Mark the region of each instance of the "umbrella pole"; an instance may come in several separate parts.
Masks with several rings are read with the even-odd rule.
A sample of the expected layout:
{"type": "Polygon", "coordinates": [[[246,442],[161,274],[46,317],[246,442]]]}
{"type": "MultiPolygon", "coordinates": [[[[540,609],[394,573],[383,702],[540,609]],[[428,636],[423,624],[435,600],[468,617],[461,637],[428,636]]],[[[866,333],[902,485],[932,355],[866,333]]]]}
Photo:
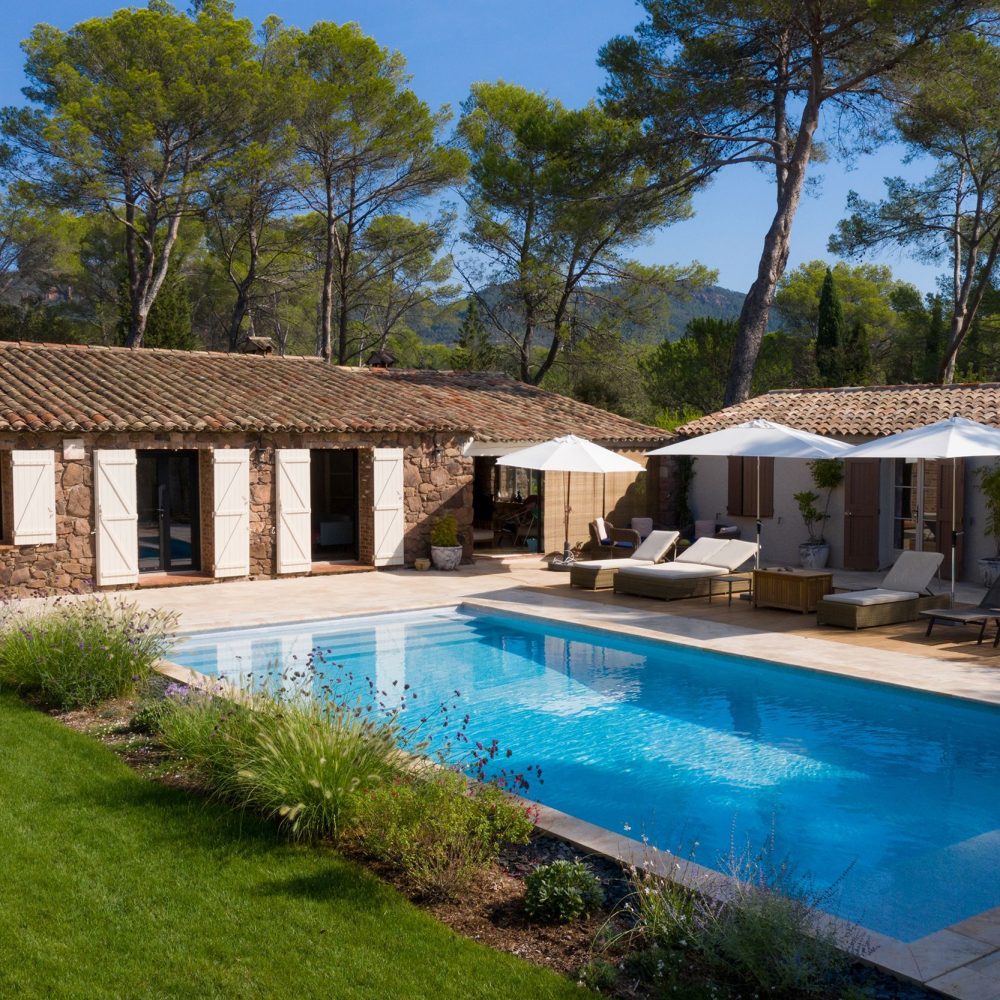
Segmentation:
{"type": "Polygon", "coordinates": [[[563,561],[568,563],[572,558],[569,542],[569,534],[571,479],[571,471],[567,473],[565,494],[564,529],[564,544],[563,561]]]}
{"type": "Polygon", "coordinates": [[[957,541],[956,506],[956,473],[957,459],[953,458],[952,463],[951,530],[951,603],[954,607],[955,599],[956,549],[957,541]]]}
{"type": "Polygon", "coordinates": [[[755,554],[755,569],[760,569],[760,552],[762,529],[760,498],[760,456],[757,456],[756,461],[756,540],[757,548],[755,554]]]}

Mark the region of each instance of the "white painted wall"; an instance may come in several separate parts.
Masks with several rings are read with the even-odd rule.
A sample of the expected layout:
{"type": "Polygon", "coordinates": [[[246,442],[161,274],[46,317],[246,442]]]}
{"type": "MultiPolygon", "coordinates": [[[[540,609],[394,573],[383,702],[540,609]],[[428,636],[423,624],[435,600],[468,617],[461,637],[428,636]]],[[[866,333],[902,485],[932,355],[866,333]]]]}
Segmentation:
{"type": "MultiPolygon", "coordinates": [[[[794,493],[813,488],[807,461],[776,459],[775,464],[774,517],[763,519],[762,562],[776,565],[798,566],[798,545],[808,537],[793,497],[794,493]]],[[[728,484],[728,459],[721,457],[703,457],[695,460],[695,474],[690,497],[691,509],[697,519],[717,518],[720,522],[739,524],[742,539],[753,541],[755,520],[751,517],[730,517],[726,512],[728,484]]],[[[968,459],[966,463],[965,496],[966,500],[965,555],[960,578],[969,582],[981,582],[976,560],[995,555],[996,542],[983,534],[986,521],[985,506],[973,471],[978,467],[992,465],[992,460],[968,459]]],[[[900,552],[892,547],[893,463],[883,460],[881,474],[880,566],[889,567],[900,552]]],[[[843,566],[843,486],[834,491],[825,536],[831,547],[830,566],[835,568],[843,566]]]]}

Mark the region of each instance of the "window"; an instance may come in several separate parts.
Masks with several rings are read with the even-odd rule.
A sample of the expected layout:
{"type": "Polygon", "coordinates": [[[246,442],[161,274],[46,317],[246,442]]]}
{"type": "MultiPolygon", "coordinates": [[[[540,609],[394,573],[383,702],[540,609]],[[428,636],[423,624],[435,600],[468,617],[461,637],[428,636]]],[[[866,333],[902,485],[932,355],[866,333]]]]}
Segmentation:
{"type": "Polygon", "coordinates": [[[757,479],[759,462],[760,483],[759,498],[759,515],[763,518],[774,517],[774,458],[744,458],[735,456],[728,459],[728,494],[727,511],[730,516],[758,517],[758,488],[757,479]]]}
{"type": "MultiPolygon", "coordinates": [[[[893,544],[896,549],[923,551],[945,551],[950,537],[951,479],[951,464],[929,460],[920,462],[897,459],[894,464],[893,531],[893,544]]],[[[956,478],[959,488],[964,478],[964,468],[960,460],[956,466],[956,478]]],[[[955,502],[959,512],[957,520],[961,524],[962,495],[960,488],[955,502]]]]}

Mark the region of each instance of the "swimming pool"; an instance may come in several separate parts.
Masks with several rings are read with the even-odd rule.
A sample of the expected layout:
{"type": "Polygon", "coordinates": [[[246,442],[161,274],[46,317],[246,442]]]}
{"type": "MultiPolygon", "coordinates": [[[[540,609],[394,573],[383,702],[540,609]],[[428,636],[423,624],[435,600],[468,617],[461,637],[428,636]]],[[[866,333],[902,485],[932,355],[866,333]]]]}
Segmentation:
{"type": "Polygon", "coordinates": [[[787,858],[821,888],[845,876],[825,909],[908,942],[1000,903],[1000,708],[687,647],[519,618],[445,610],[198,634],[185,640],[170,658],[187,667],[238,681],[278,665],[304,665],[314,647],[322,650],[332,676],[363,694],[369,675],[380,690],[398,691],[408,684],[419,712],[457,698],[472,740],[493,740],[513,750],[510,766],[540,765],[545,784],[532,784],[528,797],[593,823],[718,868],[733,843],[763,846],[773,832],[775,859],[787,858]]]}

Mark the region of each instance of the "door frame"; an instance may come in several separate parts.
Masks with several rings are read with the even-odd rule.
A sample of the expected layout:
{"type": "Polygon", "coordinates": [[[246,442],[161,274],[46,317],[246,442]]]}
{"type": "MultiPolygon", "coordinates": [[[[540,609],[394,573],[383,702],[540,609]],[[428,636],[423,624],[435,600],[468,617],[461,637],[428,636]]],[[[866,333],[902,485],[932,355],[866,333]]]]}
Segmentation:
{"type": "Polygon", "coordinates": [[[202,516],[201,475],[199,453],[196,449],[138,449],[136,453],[136,480],[138,484],[140,465],[145,457],[153,456],[155,460],[155,478],[157,494],[159,567],[142,569],[140,556],[140,574],[172,573],[200,573],[202,569],[201,560],[201,522],[202,516]],[[187,460],[194,485],[192,495],[194,499],[194,508],[191,519],[191,566],[173,568],[170,550],[170,538],[171,522],[169,506],[169,483],[165,472],[171,459],[177,460],[182,458],[187,460]],[[166,491],[167,501],[166,505],[161,501],[166,491]]]}

